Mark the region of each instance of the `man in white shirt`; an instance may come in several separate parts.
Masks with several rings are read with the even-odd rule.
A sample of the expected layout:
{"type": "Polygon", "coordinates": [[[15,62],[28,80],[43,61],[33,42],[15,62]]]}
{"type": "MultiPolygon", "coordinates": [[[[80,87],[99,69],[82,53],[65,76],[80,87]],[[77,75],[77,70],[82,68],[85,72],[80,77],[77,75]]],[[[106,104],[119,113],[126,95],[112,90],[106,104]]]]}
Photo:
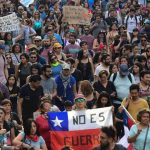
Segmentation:
{"type": "Polygon", "coordinates": [[[100,65],[99,65],[96,67],[94,75],[95,75],[95,80],[97,80],[99,76],[99,72],[103,70],[106,70],[109,74],[109,68],[111,60],[110,55],[109,54],[105,54],[103,55],[102,56],[101,61],[100,65]]]}
{"type": "Polygon", "coordinates": [[[124,22],[125,26],[126,24],[127,30],[130,34],[133,33],[133,29],[138,28],[138,27],[140,24],[139,16],[138,18],[135,14],[135,10],[134,9],[130,9],[129,15],[126,16],[124,22]]]}

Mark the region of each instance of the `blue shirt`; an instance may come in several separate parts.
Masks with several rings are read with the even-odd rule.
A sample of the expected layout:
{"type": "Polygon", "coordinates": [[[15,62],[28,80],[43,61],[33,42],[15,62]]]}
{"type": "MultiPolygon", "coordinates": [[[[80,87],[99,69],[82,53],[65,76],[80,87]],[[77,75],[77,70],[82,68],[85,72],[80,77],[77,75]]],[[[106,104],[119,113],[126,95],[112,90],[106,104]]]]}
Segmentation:
{"type": "MultiPolygon", "coordinates": [[[[133,150],[143,150],[145,138],[146,136],[147,128],[143,129],[142,129],[141,133],[140,133],[136,139],[136,140],[133,144],[133,150]]],[[[129,137],[133,137],[136,133],[137,135],[138,129],[138,124],[136,124],[132,126],[129,133],[129,137]]],[[[146,143],[145,148],[145,150],[150,150],[150,128],[149,126],[149,131],[148,131],[146,143]]]]}
{"type": "Polygon", "coordinates": [[[52,74],[53,78],[54,78],[59,75],[62,70],[62,65],[60,64],[57,66],[52,66],[51,68],[52,70],[52,74]]]}
{"type": "Polygon", "coordinates": [[[70,102],[71,100],[72,104],[75,97],[75,95],[73,89],[73,88],[76,83],[76,81],[74,77],[72,76],[70,76],[70,81],[66,88],[66,91],[65,89],[61,78],[60,75],[55,78],[55,79],[57,86],[57,93],[59,97],[62,97],[63,101],[69,100],[70,102]]]}
{"type": "Polygon", "coordinates": [[[110,82],[111,80],[114,84],[116,88],[118,98],[122,100],[126,97],[128,97],[129,93],[129,87],[136,82],[135,81],[133,74],[131,74],[132,82],[131,84],[131,82],[128,77],[129,76],[121,77],[118,71],[117,74],[115,81],[113,82],[113,76],[114,74],[111,75],[110,80],[110,82]]]}
{"type": "MultiPolygon", "coordinates": [[[[27,138],[25,139],[25,143],[31,146],[32,147],[39,148],[39,150],[44,143],[45,145],[45,142],[42,136],[39,136],[38,140],[39,141],[35,142],[27,138]]],[[[21,132],[21,136],[23,137],[24,140],[25,134],[24,132],[23,132],[21,132]]]]}

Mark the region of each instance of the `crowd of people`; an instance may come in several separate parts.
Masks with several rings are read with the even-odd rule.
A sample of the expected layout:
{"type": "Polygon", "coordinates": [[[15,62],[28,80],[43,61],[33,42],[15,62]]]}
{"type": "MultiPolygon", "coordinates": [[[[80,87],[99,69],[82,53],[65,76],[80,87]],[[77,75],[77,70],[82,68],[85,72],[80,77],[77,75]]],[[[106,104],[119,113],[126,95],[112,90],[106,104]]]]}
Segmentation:
{"type": "MultiPolygon", "coordinates": [[[[133,118],[135,124],[131,127],[128,139],[128,143],[133,143],[133,150],[150,150],[150,131],[149,127],[150,119],[150,112],[149,108],[150,104],[150,5],[149,1],[141,0],[54,0],[36,0],[26,8],[19,0],[2,0],[0,7],[0,16],[2,17],[15,12],[20,22],[17,30],[10,32],[0,32],[0,144],[3,149],[7,148],[14,149],[51,150],[50,144],[52,139],[49,138],[49,127],[46,112],[73,111],[107,107],[111,106],[113,114],[114,127],[102,127],[100,137],[101,145],[94,150],[125,150],[123,146],[115,144],[124,135],[123,118],[122,112],[125,107],[133,118]],[[89,14],[92,16],[90,25],[85,25],[69,24],[63,21],[63,6],[81,6],[88,10],[89,14]]],[[[62,150],[71,150],[71,147],[63,145],[62,150]]]]}

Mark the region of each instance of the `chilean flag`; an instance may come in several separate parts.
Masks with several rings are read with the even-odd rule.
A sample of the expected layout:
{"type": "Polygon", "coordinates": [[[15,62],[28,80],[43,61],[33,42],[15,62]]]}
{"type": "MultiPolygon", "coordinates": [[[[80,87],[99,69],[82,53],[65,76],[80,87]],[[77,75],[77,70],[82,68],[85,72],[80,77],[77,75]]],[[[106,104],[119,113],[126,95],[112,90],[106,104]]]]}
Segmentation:
{"type": "Polygon", "coordinates": [[[123,117],[124,129],[125,135],[119,140],[119,144],[122,144],[125,148],[126,146],[127,150],[133,150],[132,144],[129,144],[127,140],[129,133],[129,129],[130,129],[132,125],[136,123],[132,116],[130,114],[124,106],[122,104],[123,110],[123,117]]]}
{"type": "Polygon", "coordinates": [[[124,125],[128,127],[130,129],[132,125],[136,123],[136,122],[127,110],[122,104],[123,110],[123,119],[124,125]]]}
{"type": "Polygon", "coordinates": [[[63,146],[68,145],[74,149],[75,150],[90,150],[99,145],[100,143],[99,139],[100,129],[103,126],[108,126],[113,125],[113,123],[111,107],[108,107],[104,108],[92,109],[80,111],[59,112],[49,112],[48,115],[48,120],[50,129],[51,145],[52,150],[60,150],[63,146]]]}

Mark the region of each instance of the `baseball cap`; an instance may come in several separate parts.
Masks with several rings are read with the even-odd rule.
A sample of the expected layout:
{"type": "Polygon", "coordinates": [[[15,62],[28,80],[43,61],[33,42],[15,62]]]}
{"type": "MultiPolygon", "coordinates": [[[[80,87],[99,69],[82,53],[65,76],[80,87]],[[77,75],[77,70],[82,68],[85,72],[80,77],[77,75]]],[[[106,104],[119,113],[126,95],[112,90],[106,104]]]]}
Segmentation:
{"type": "Polygon", "coordinates": [[[73,106],[72,102],[68,100],[64,102],[64,105],[65,107],[69,107],[73,106]]]}
{"type": "Polygon", "coordinates": [[[0,45],[0,49],[3,49],[4,51],[5,47],[5,46],[1,44],[0,45]]]}
{"type": "Polygon", "coordinates": [[[41,36],[35,36],[34,39],[41,40],[42,40],[41,36]]]}
{"type": "Polygon", "coordinates": [[[150,24],[150,20],[146,19],[144,22],[144,24],[150,24]]]}
{"type": "Polygon", "coordinates": [[[120,71],[121,75],[128,76],[126,75],[130,75],[129,74],[128,66],[125,64],[121,64],[120,67],[120,71]]]}
{"type": "Polygon", "coordinates": [[[66,63],[65,64],[64,63],[62,67],[63,69],[64,70],[70,70],[70,65],[66,63]]]}
{"type": "Polygon", "coordinates": [[[56,48],[61,47],[63,46],[59,43],[55,43],[53,46],[53,48],[56,48]]]}

